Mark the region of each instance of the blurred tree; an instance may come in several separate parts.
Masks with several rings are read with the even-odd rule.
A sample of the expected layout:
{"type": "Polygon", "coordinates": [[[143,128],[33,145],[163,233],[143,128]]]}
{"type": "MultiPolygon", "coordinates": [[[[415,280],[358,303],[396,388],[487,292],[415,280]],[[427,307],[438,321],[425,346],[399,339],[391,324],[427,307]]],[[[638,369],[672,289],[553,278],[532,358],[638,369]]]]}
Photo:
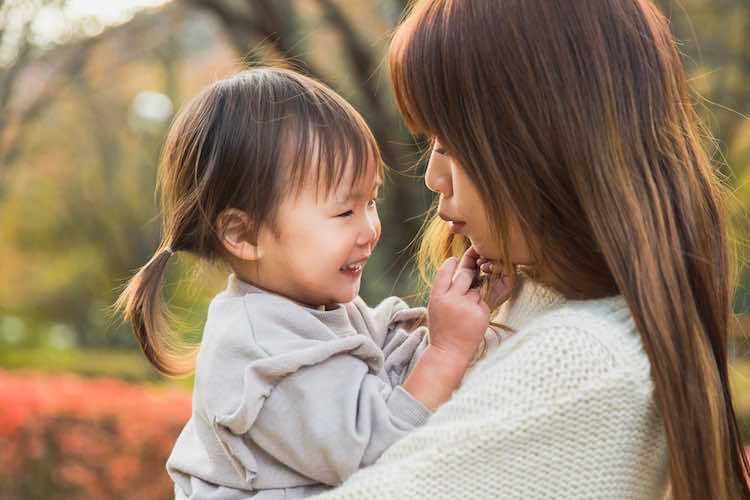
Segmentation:
{"type": "MultiPolygon", "coordinates": [[[[15,269],[10,278],[22,286],[0,288],[4,309],[22,316],[63,323],[73,329],[81,346],[120,343],[124,336],[104,336],[103,306],[111,302],[118,282],[147,260],[157,243],[156,208],[151,197],[145,201],[142,194],[153,192],[156,161],[167,121],[144,130],[131,110],[136,85],[150,85],[178,108],[182,95],[188,97],[212,78],[247,64],[276,63],[283,59],[341,91],[363,112],[383,147],[384,159],[395,172],[403,172],[418,160],[415,146],[398,119],[379,62],[386,33],[397,19],[399,6],[374,6],[363,3],[346,12],[335,2],[246,2],[247,13],[237,9],[240,2],[173,2],[161,9],[140,14],[125,24],[112,27],[93,37],[75,36],[61,44],[39,48],[28,42],[30,57],[16,59],[15,98],[7,99],[8,105],[29,98],[28,83],[36,74],[50,90],[49,98],[36,100],[36,113],[27,115],[24,130],[7,122],[0,131],[13,135],[12,147],[3,147],[6,168],[30,165],[35,172],[19,170],[6,185],[14,191],[1,202],[10,244],[0,250],[15,269]],[[79,56],[72,62],[47,78],[51,65],[70,52],[79,56]],[[213,61],[219,52],[224,65],[204,72],[206,52],[213,61]],[[50,207],[28,219],[22,215],[31,208],[50,207]],[[216,25],[226,34],[231,48],[217,39],[216,25]],[[57,173],[36,177],[54,166],[57,173]],[[125,128],[121,117],[130,117],[125,128]]],[[[381,212],[385,229],[378,252],[368,268],[363,295],[372,301],[391,293],[408,294],[414,289],[412,279],[398,279],[409,255],[403,251],[416,233],[429,198],[417,176],[411,175],[388,184],[381,212]]],[[[183,258],[182,270],[190,266],[183,258]]]]}
{"type": "Polygon", "coordinates": [[[19,96],[20,90],[21,76],[24,70],[28,69],[38,49],[34,44],[32,26],[45,7],[55,6],[60,9],[66,5],[66,0],[49,0],[11,1],[0,0],[0,46],[3,50],[2,73],[0,73],[0,180],[5,172],[5,167],[13,163],[18,155],[23,137],[28,125],[38,118],[45,108],[56,96],[62,87],[61,80],[79,70],[85,62],[88,52],[98,40],[94,38],[82,39],[59,48],[55,52],[55,58],[48,61],[43,74],[37,76],[36,85],[23,87],[23,94],[19,96]]]}
{"type": "MultiPolygon", "coordinates": [[[[746,210],[750,197],[750,39],[750,2],[743,0],[658,0],[659,5],[670,19],[672,29],[677,39],[696,94],[697,107],[707,128],[707,144],[715,162],[734,190],[735,197],[731,205],[733,216],[739,256],[744,265],[750,257],[750,249],[747,238],[750,233],[746,210]]],[[[735,305],[737,312],[750,312],[750,267],[743,265],[735,305]]]]}
{"type": "MultiPolygon", "coordinates": [[[[83,26],[69,26],[69,37],[42,45],[33,36],[34,17],[45,8],[62,9],[66,0],[0,0],[0,229],[0,260],[5,278],[0,284],[0,315],[11,314],[43,329],[60,322],[72,329],[81,346],[133,344],[122,328],[108,336],[105,308],[114,299],[118,285],[149,257],[157,245],[159,230],[153,192],[159,150],[172,112],[211,80],[250,64],[285,62],[325,82],[345,96],[362,112],[378,139],[386,162],[397,173],[387,186],[381,211],[384,237],[366,271],[363,294],[370,302],[391,293],[408,294],[415,289],[405,248],[417,232],[430,199],[419,178],[420,151],[403,126],[395,109],[383,62],[388,35],[398,21],[408,0],[347,1],[339,0],[187,0],[140,13],[127,22],[91,33],[83,26]]],[[[672,22],[696,89],[705,97],[700,110],[719,141],[717,161],[726,163],[725,171],[734,175],[738,199],[747,200],[746,177],[750,172],[750,126],[743,116],[750,114],[750,50],[746,35],[750,21],[750,4],[745,0],[658,0],[672,22]]],[[[168,290],[187,323],[199,328],[206,301],[223,280],[215,275],[199,281],[187,279],[190,286],[174,286],[176,275],[185,276],[193,261],[181,255],[176,261],[168,290]]],[[[747,230],[738,209],[738,227],[745,235],[747,230]]],[[[750,308],[741,298],[738,309],[750,308]]]]}
{"type": "MultiPolygon", "coordinates": [[[[107,329],[106,307],[113,301],[119,284],[131,271],[149,258],[155,247],[159,229],[154,220],[157,210],[153,197],[155,169],[164,131],[170,120],[178,93],[176,72],[182,56],[177,37],[186,24],[182,10],[168,7],[156,14],[140,15],[123,25],[110,28],[95,36],[75,38],[58,45],[35,48],[36,55],[26,59],[14,78],[15,95],[6,101],[8,107],[18,106],[18,101],[29,101],[34,113],[19,114],[16,123],[6,122],[2,132],[15,132],[3,148],[7,178],[5,196],[0,197],[1,229],[5,244],[0,247],[7,282],[0,286],[0,312],[12,312],[53,335],[72,331],[80,346],[132,344],[129,334],[109,336],[103,334],[107,329]],[[153,101],[135,109],[139,98],[152,96],[168,104],[163,116],[154,116],[153,101]],[[36,81],[49,91],[38,98],[27,91],[36,81]],[[58,61],[68,54],[76,54],[69,64],[61,65],[58,61]],[[11,129],[24,122],[22,133],[11,129]],[[142,92],[144,86],[158,91],[142,92]]],[[[18,57],[11,66],[19,69],[18,57]]]]}

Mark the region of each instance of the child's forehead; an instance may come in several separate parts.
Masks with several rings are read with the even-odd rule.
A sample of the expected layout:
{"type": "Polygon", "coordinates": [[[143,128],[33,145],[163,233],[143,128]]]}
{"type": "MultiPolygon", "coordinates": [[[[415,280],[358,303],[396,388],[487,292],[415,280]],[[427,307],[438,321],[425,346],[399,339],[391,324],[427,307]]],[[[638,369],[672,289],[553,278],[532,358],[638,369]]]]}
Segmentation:
{"type": "Polygon", "coordinates": [[[382,184],[382,179],[380,174],[374,166],[372,166],[363,171],[355,172],[355,169],[348,165],[339,176],[338,182],[332,182],[330,191],[337,193],[348,192],[364,191],[368,193],[373,190],[377,186],[382,184]]]}
{"type": "Polygon", "coordinates": [[[354,197],[364,197],[371,198],[374,190],[381,184],[384,171],[382,161],[375,145],[356,137],[346,140],[339,135],[332,137],[316,130],[307,134],[297,135],[292,143],[294,147],[287,146],[287,161],[292,188],[297,195],[314,198],[315,203],[338,203],[354,197]]]}
{"type": "Polygon", "coordinates": [[[291,194],[295,198],[306,198],[317,204],[340,204],[351,200],[370,199],[383,184],[382,173],[373,167],[364,172],[354,172],[354,168],[348,168],[341,173],[333,172],[319,172],[315,175],[308,175],[291,194]]]}
{"type": "Polygon", "coordinates": [[[343,202],[352,199],[368,199],[373,195],[373,191],[377,190],[382,184],[382,179],[378,172],[374,172],[359,176],[359,178],[354,179],[352,173],[348,172],[343,175],[339,182],[335,184],[326,190],[325,186],[321,186],[320,195],[327,200],[337,202],[343,202]]]}

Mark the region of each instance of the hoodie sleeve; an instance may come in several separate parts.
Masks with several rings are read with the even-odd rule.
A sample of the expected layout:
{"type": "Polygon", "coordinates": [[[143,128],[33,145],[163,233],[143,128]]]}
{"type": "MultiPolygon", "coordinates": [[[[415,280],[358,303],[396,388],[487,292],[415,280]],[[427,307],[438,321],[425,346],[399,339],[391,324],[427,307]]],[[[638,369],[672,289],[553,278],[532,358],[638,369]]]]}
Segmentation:
{"type": "Polygon", "coordinates": [[[427,310],[423,307],[410,307],[401,299],[397,297],[390,297],[385,299],[375,308],[370,308],[365,302],[358,298],[352,303],[355,307],[372,339],[382,351],[384,358],[384,371],[392,386],[401,385],[413,368],[416,362],[429,344],[429,334],[427,326],[427,310]]]}

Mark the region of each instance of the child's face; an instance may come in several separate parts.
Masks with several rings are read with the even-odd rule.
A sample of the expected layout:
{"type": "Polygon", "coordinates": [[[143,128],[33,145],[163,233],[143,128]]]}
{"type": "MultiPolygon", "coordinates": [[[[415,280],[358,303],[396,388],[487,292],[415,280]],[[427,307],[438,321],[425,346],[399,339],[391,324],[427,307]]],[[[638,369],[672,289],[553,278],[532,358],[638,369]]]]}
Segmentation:
{"type": "Polygon", "coordinates": [[[380,180],[371,174],[352,186],[350,174],[326,197],[322,191],[317,194],[314,184],[306,185],[298,196],[288,195],[280,207],[275,221],[276,233],[268,229],[260,231],[258,243],[263,255],[257,262],[255,276],[249,276],[251,281],[261,287],[313,307],[351,301],[358,295],[363,269],[382,232],[376,204],[380,180]]]}

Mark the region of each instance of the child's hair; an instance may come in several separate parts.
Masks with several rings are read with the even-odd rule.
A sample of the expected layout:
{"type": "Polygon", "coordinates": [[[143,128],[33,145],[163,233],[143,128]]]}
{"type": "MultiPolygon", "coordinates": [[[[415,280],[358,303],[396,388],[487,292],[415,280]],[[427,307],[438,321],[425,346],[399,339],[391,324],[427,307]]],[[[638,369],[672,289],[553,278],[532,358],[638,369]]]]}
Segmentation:
{"type": "Polygon", "coordinates": [[[318,191],[327,194],[350,172],[353,184],[373,172],[382,177],[383,167],[376,142],[365,122],[355,109],[340,96],[319,82],[291,70],[265,67],[246,70],[212,84],[189,102],[174,120],[166,140],[159,171],[158,184],[162,213],[162,240],[157,251],[130,281],[114,306],[129,322],[146,357],[159,371],[173,376],[192,371],[194,349],[187,348],[170,329],[168,312],[162,297],[161,284],[169,258],[176,252],[188,252],[207,261],[215,261],[223,256],[217,219],[224,210],[232,208],[244,211],[250,221],[245,233],[248,240],[254,242],[262,225],[275,231],[274,222],[276,210],[285,196],[298,194],[305,184],[312,181],[318,191]]]}
{"type": "MultiPolygon", "coordinates": [[[[437,139],[459,162],[480,193],[499,243],[504,246],[503,261],[510,264],[508,242],[502,238],[512,221],[519,224],[538,268],[555,277],[566,296],[587,299],[621,293],[628,303],[650,361],[657,405],[662,417],[668,445],[672,497],[720,500],[750,497],[746,478],[749,470],[729,390],[727,344],[732,315],[734,269],[724,189],[704,151],[681,60],[664,17],[648,0],[478,0],[470,2],[430,0],[418,2],[394,35],[389,54],[391,75],[400,109],[412,131],[437,139]]],[[[428,227],[421,251],[425,265],[464,248],[461,242],[450,240],[440,220],[428,227]]]]}

